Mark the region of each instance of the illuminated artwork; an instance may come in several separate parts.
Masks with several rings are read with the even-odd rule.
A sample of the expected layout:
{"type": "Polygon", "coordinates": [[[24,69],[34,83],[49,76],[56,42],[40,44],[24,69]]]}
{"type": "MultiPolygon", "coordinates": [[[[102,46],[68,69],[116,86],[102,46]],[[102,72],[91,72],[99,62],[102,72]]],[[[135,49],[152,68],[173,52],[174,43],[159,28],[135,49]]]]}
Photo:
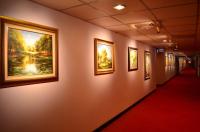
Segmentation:
{"type": "Polygon", "coordinates": [[[145,80],[150,79],[151,71],[151,55],[149,51],[145,51],[144,56],[144,74],[145,80]]]}
{"type": "Polygon", "coordinates": [[[3,27],[3,41],[2,56],[3,64],[2,62],[3,72],[2,70],[3,76],[3,83],[6,87],[13,84],[17,85],[18,84],[20,85],[32,83],[37,83],[45,81],[50,81],[57,80],[58,77],[57,74],[57,29],[49,28],[27,22],[23,22],[8,18],[1,18],[1,24],[3,27]]]}
{"type": "Polygon", "coordinates": [[[165,54],[165,63],[166,61],[165,66],[165,70],[168,71],[174,70],[175,66],[175,55],[174,54],[170,52],[171,53],[167,52],[165,54]]]}
{"type": "Polygon", "coordinates": [[[165,66],[168,67],[169,65],[168,53],[167,55],[166,53],[165,58],[165,66]]]}
{"type": "Polygon", "coordinates": [[[113,42],[111,42],[99,39],[95,39],[95,73],[96,75],[101,74],[105,74],[114,72],[114,46],[113,42]]]}
{"type": "Polygon", "coordinates": [[[138,52],[136,48],[129,47],[128,50],[128,71],[131,71],[139,69],[138,68],[138,52]]]}

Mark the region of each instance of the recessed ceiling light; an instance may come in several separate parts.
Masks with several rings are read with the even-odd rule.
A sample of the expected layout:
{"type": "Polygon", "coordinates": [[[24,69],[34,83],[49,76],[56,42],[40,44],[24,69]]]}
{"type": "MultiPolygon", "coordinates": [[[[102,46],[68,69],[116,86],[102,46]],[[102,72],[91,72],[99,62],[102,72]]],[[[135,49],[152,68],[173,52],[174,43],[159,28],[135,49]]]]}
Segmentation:
{"type": "Polygon", "coordinates": [[[134,24],[129,25],[134,29],[137,29],[136,25],[134,24]]]}
{"type": "Polygon", "coordinates": [[[168,41],[165,39],[162,41],[165,43],[168,41]]]}
{"type": "Polygon", "coordinates": [[[114,9],[119,10],[123,10],[126,6],[121,4],[117,4],[119,5],[114,6],[114,9]]]}

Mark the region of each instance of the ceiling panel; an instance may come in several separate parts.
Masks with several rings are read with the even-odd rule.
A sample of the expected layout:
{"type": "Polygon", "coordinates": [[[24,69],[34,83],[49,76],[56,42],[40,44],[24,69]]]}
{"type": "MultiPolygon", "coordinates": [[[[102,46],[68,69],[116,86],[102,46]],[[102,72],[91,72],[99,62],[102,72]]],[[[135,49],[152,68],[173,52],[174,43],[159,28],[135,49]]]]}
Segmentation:
{"type": "Polygon", "coordinates": [[[168,35],[164,34],[149,34],[148,36],[153,39],[155,40],[159,40],[159,41],[163,42],[164,39],[168,39],[170,37],[168,35]]]}
{"type": "Polygon", "coordinates": [[[144,10],[145,8],[143,4],[138,0],[97,0],[93,2],[90,5],[100,10],[101,10],[110,15],[119,14],[127,12],[136,11],[144,10]],[[122,4],[126,6],[127,7],[123,10],[119,11],[114,9],[115,8],[112,8],[118,4],[122,4]]]}
{"type": "Polygon", "coordinates": [[[101,17],[106,16],[106,14],[95,9],[87,5],[83,5],[79,6],[72,8],[64,10],[62,11],[65,13],[69,14],[73,16],[75,16],[85,20],[93,19],[101,17]]]}
{"type": "Polygon", "coordinates": [[[182,18],[178,18],[170,19],[162,21],[162,24],[165,26],[176,26],[185,25],[189,25],[196,24],[196,17],[184,17],[182,18]]]}
{"type": "Polygon", "coordinates": [[[159,35],[146,35],[151,38],[155,41],[154,47],[155,46],[160,46],[158,47],[162,46],[166,47],[164,46],[170,46],[168,45],[172,43],[167,43],[165,42],[164,44],[163,40],[166,39],[170,38],[167,36],[168,35],[163,34],[159,35]]]}
{"type": "Polygon", "coordinates": [[[121,25],[122,24],[118,21],[110,17],[103,17],[95,19],[88,21],[97,25],[98,25],[106,27],[109,26],[121,25]]]}
{"type": "Polygon", "coordinates": [[[157,1],[153,0],[143,0],[146,5],[150,8],[158,8],[162,7],[173,6],[182,4],[195,3],[198,1],[196,0],[155,0],[157,1]]]}
{"type": "Polygon", "coordinates": [[[128,31],[124,31],[123,33],[129,36],[141,36],[142,34],[136,30],[135,29],[131,29],[128,31]]]}
{"type": "Polygon", "coordinates": [[[182,42],[177,42],[178,44],[179,49],[180,47],[184,48],[182,47],[189,48],[191,46],[195,45],[194,42],[195,41],[191,41],[185,42],[186,41],[182,42]]]}
{"type": "Polygon", "coordinates": [[[31,0],[33,1],[46,6],[54,9],[59,10],[65,9],[75,6],[80,5],[83,3],[78,0],[31,0]]]}
{"type": "MultiPolygon", "coordinates": [[[[200,16],[198,18],[198,22],[200,25],[200,16]]],[[[200,14],[200,12],[198,13],[200,14]]]]}
{"type": "Polygon", "coordinates": [[[171,32],[171,34],[176,36],[177,35],[184,35],[182,36],[187,35],[194,35],[195,34],[195,30],[190,30],[186,31],[177,31],[171,32]]]}
{"type": "Polygon", "coordinates": [[[178,6],[174,7],[164,8],[156,9],[152,10],[153,12],[160,20],[174,18],[181,17],[196,16],[197,12],[196,13],[197,8],[197,4],[190,4],[188,5],[178,6]]]}
{"type": "Polygon", "coordinates": [[[199,30],[197,32],[198,36],[197,34],[197,39],[200,46],[200,27],[199,30]]]}
{"type": "Polygon", "coordinates": [[[187,43],[193,43],[195,39],[193,36],[193,38],[191,37],[189,38],[176,38],[177,43],[178,42],[187,43]]]}
{"type": "Polygon", "coordinates": [[[159,34],[157,31],[155,27],[148,29],[140,29],[139,31],[144,34],[146,35],[150,35],[157,36],[157,35],[160,36],[164,34],[166,34],[164,35],[168,34],[166,30],[162,28],[161,27],[159,34]]]}
{"type": "Polygon", "coordinates": [[[126,25],[116,25],[118,26],[113,26],[105,27],[108,29],[116,32],[120,32],[120,33],[125,31],[129,31],[131,29],[126,25]]]}
{"type": "Polygon", "coordinates": [[[186,39],[184,40],[176,40],[176,41],[178,45],[179,50],[180,48],[183,49],[189,49],[196,44],[194,44],[194,39],[186,39]]]}
{"type": "Polygon", "coordinates": [[[157,48],[168,48],[173,44],[171,43],[164,43],[161,41],[154,40],[156,41],[155,42],[153,45],[157,48]]]}
{"type": "Polygon", "coordinates": [[[129,24],[144,22],[148,21],[152,21],[154,18],[151,13],[150,13],[147,11],[141,11],[139,12],[130,12],[126,14],[121,15],[117,15],[113,16],[115,18],[119,20],[124,23],[129,24]]]}
{"type": "Polygon", "coordinates": [[[93,2],[97,0],[78,0],[86,3],[88,3],[93,2]]]}
{"type": "Polygon", "coordinates": [[[166,27],[169,32],[171,33],[176,32],[189,31],[195,31],[196,27],[196,25],[186,25],[182,26],[178,26],[170,27],[172,26],[166,27]]]}
{"type": "MultiPolygon", "coordinates": [[[[160,47],[161,45],[160,43],[157,43],[156,41],[149,38],[148,40],[143,40],[141,42],[142,42],[149,45],[154,46],[154,47],[160,47]]],[[[164,45],[162,45],[162,48],[164,45]]],[[[148,38],[148,37],[147,37],[148,38]]],[[[139,40],[140,41],[140,40],[139,40]]]]}
{"type": "Polygon", "coordinates": [[[135,40],[143,41],[144,40],[149,41],[153,41],[151,39],[146,36],[145,36],[136,30],[134,29],[130,29],[132,30],[124,31],[119,32],[135,40]]]}
{"type": "MultiPolygon", "coordinates": [[[[127,36],[135,40],[141,41],[148,44],[158,47],[167,46],[167,44],[163,43],[163,39],[171,39],[176,42],[176,40],[181,47],[186,49],[191,48],[194,42],[195,36],[199,36],[198,41],[200,46],[200,24],[199,27],[199,35],[195,34],[196,23],[197,5],[197,0],[55,0],[30,0],[32,1],[51,8],[82,19],[88,22],[95,24],[115,32],[117,32],[127,36]],[[155,21],[161,21],[161,32],[157,33],[155,29],[155,25],[148,25],[143,23],[155,21]],[[118,4],[123,4],[127,7],[125,9],[120,11],[113,9],[113,5],[114,6],[118,4]],[[141,1],[143,1],[151,10],[147,10],[141,1]],[[132,24],[134,24],[136,28],[131,27],[132,24]]],[[[200,16],[199,18],[199,25],[200,23],[200,16]]]]}

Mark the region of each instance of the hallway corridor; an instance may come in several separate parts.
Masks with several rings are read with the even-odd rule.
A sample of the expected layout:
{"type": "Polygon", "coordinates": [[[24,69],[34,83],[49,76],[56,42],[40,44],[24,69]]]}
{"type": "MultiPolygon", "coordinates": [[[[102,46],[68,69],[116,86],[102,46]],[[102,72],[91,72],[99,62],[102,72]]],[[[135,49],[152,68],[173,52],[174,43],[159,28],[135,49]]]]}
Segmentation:
{"type": "Polygon", "coordinates": [[[200,120],[200,80],[195,76],[195,72],[192,68],[187,68],[178,76],[174,78],[165,85],[157,89],[153,94],[148,97],[143,101],[131,109],[123,115],[103,129],[103,131],[108,132],[199,132],[200,128],[199,124],[200,120]]]}

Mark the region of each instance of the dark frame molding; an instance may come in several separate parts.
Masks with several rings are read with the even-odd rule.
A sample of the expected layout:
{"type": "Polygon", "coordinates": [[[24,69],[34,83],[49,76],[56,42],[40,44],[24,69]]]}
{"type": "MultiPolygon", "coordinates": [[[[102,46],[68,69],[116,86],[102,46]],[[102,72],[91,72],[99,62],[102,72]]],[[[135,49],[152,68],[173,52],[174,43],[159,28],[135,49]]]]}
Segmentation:
{"type": "Polygon", "coordinates": [[[58,53],[58,29],[51,27],[46,26],[37,24],[30,22],[25,21],[3,16],[0,16],[0,53],[0,88],[4,88],[18,86],[35,84],[42,83],[57,81],[59,80],[59,76],[58,53]],[[40,78],[21,80],[9,81],[5,81],[5,77],[4,76],[5,72],[4,61],[4,41],[4,24],[6,23],[13,24],[15,25],[24,27],[38,30],[47,31],[55,34],[55,76],[44,78],[40,78]]]}
{"type": "Polygon", "coordinates": [[[133,71],[138,70],[138,49],[137,48],[129,47],[128,48],[128,71],[133,71]],[[137,68],[131,69],[130,66],[130,50],[136,50],[137,52],[137,68]]]}
{"type": "Polygon", "coordinates": [[[99,75],[108,74],[114,73],[115,69],[115,46],[114,42],[104,40],[96,38],[94,40],[94,71],[95,75],[99,75]],[[113,62],[113,68],[110,70],[102,71],[98,71],[98,66],[97,62],[98,64],[97,59],[97,49],[98,41],[107,43],[108,45],[112,46],[113,53],[112,54],[113,60],[112,64],[113,62]]]}

